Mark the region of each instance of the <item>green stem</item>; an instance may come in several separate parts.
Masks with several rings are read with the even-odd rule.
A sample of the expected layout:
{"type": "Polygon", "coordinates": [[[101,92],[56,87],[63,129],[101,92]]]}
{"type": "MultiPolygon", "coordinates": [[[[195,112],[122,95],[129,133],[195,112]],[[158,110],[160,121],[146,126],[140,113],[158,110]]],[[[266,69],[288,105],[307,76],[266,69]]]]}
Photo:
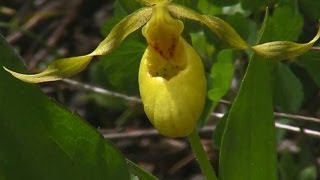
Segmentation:
{"type": "Polygon", "coordinates": [[[206,153],[201,143],[199,135],[198,135],[196,130],[194,130],[188,137],[188,139],[194,152],[199,164],[202,171],[207,180],[217,180],[217,178],[213,169],[206,153]]]}

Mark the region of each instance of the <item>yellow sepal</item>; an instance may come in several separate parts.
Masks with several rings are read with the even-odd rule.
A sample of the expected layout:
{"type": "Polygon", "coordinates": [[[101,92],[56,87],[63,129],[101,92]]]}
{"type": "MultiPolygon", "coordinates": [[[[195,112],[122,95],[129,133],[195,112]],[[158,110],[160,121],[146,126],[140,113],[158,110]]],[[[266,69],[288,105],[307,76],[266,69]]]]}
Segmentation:
{"type": "Polygon", "coordinates": [[[142,8],[127,16],[114,27],[106,38],[99,44],[95,50],[90,53],[86,55],[74,57],[59,59],[54,61],[43,71],[39,73],[35,74],[28,74],[18,73],[8,69],[9,68],[4,67],[4,69],[17,78],[23,81],[30,83],[38,83],[42,82],[55,81],[70,77],[76,74],[85,69],[92,59],[95,56],[107,54],[111,52],[118,47],[125,38],[130,34],[138,29],[146,23],[150,19],[152,12],[150,7],[145,7],[147,8],[142,8]]]}

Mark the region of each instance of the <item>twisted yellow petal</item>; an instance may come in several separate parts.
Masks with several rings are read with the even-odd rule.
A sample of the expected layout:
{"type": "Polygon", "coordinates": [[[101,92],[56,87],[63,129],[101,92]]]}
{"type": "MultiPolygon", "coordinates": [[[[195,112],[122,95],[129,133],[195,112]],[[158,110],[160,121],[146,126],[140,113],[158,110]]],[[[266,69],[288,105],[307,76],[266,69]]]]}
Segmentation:
{"type": "Polygon", "coordinates": [[[299,56],[307,52],[320,37],[320,28],[319,28],[317,33],[314,38],[307,43],[298,43],[287,41],[275,41],[257,45],[252,47],[253,50],[259,55],[263,57],[272,59],[274,60],[278,60],[289,59],[294,57],[299,56]]]}
{"type": "Polygon", "coordinates": [[[150,20],[143,29],[143,34],[146,38],[149,45],[144,54],[140,65],[139,76],[139,81],[140,93],[144,106],[145,111],[152,124],[156,127],[161,134],[171,137],[181,137],[189,135],[193,130],[200,115],[203,109],[206,92],[206,82],[203,65],[200,58],[193,48],[180,36],[183,29],[183,22],[173,19],[167,11],[166,6],[157,4],[153,10],[153,14],[150,20]]]}
{"type": "Polygon", "coordinates": [[[18,73],[8,69],[9,68],[4,67],[4,69],[10,73],[15,77],[23,81],[30,83],[38,83],[42,82],[55,81],[72,76],[84,70],[91,61],[93,57],[110,53],[119,46],[124,39],[129,35],[144,25],[150,18],[152,12],[150,7],[145,7],[147,8],[142,8],[127,16],[114,27],[109,34],[98,46],[94,51],[86,55],[66,58],[60,59],[54,61],[43,71],[39,73],[35,74],[28,74],[18,73]]]}

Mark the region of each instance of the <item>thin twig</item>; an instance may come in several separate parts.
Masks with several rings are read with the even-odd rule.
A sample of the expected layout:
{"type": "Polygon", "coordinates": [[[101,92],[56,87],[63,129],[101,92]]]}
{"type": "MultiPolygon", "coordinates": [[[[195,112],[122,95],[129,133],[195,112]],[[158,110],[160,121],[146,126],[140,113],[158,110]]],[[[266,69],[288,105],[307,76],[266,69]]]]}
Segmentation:
{"type": "MultiPolygon", "coordinates": [[[[96,93],[105,95],[115,97],[121,98],[128,101],[136,103],[141,103],[141,99],[137,97],[128,96],[123,94],[107,90],[103,88],[87,84],[69,79],[64,79],[63,81],[71,85],[79,87],[79,88],[94,92],[96,93]]],[[[292,114],[282,113],[278,112],[274,112],[274,116],[278,118],[286,118],[294,120],[300,120],[313,122],[318,123],[320,123],[320,119],[318,118],[311,117],[298,115],[292,114]]],[[[220,100],[219,102],[223,104],[230,105],[232,104],[232,102],[224,100],[220,100]]]]}
{"type": "MultiPolygon", "coordinates": [[[[278,118],[286,118],[294,120],[300,120],[313,122],[318,123],[320,123],[320,119],[318,118],[311,117],[298,115],[283,113],[278,112],[274,112],[274,116],[278,118]]],[[[231,105],[232,103],[232,102],[224,100],[220,100],[220,103],[227,105],[231,105]]]]}
{"type": "MultiPolygon", "coordinates": [[[[320,132],[309,129],[301,128],[296,126],[288,125],[277,122],[275,122],[275,127],[279,129],[282,129],[290,131],[299,133],[303,133],[310,136],[320,138],[320,132]]],[[[221,118],[225,115],[222,113],[212,113],[212,117],[213,116],[220,119],[221,118]]],[[[296,116],[294,114],[294,118],[302,117],[304,118],[308,118],[310,117],[296,116]]],[[[290,118],[291,116],[292,115],[288,116],[285,113],[286,117],[285,115],[286,118],[290,118]]]]}
{"type": "MultiPolygon", "coordinates": [[[[102,134],[104,138],[111,140],[119,140],[128,138],[129,139],[135,139],[148,138],[152,138],[159,137],[159,134],[157,130],[155,129],[139,129],[130,131],[122,132],[110,132],[110,131],[114,131],[114,129],[110,130],[104,129],[99,129],[100,133],[102,134]]],[[[199,130],[199,133],[201,136],[206,135],[210,133],[211,134],[215,129],[215,125],[210,125],[212,126],[205,126],[199,130]]]]}
{"type": "Polygon", "coordinates": [[[32,60],[28,67],[34,68],[38,63],[40,60],[47,56],[51,48],[54,47],[65,33],[66,28],[71,24],[76,17],[78,10],[83,1],[82,0],[78,0],[76,1],[71,1],[71,4],[69,8],[68,6],[68,11],[66,12],[65,17],[60,23],[59,21],[59,26],[52,32],[48,39],[46,43],[49,48],[45,48],[40,50],[32,57],[33,61],[32,60]]]}
{"type": "Polygon", "coordinates": [[[100,94],[104,95],[109,96],[120,98],[131,102],[137,103],[141,103],[141,99],[136,97],[124,95],[124,94],[119,93],[107,90],[100,87],[94,86],[80,82],[69,79],[63,79],[62,81],[66,83],[80,88],[86,90],[94,92],[100,94]]]}
{"type": "Polygon", "coordinates": [[[320,51],[320,47],[311,47],[311,50],[320,51]]]}
{"type": "MultiPolygon", "coordinates": [[[[69,79],[65,79],[62,81],[71,85],[76,86],[83,89],[97,93],[109,96],[121,98],[128,101],[136,103],[141,103],[141,99],[137,97],[132,97],[119,93],[111,91],[95,86],[76,81],[69,79]]],[[[143,130],[130,132],[120,133],[112,133],[110,134],[102,133],[106,139],[111,139],[134,138],[140,138],[145,137],[158,136],[157,130],[152,129],[150,130],[143,130]]],[[[320,132],[308,129],[304,129],[299,127],[288,125],[283,124],[276,122],[275,126],[280,129],[284,129],[289,131],[301,133],[315,137],[320,138],[320,132]]],[[[286,118],[296,120],[301,120],[313,122],[320,123],[320,119],[311,117],[289,114],[275,112],[273,116],[280,118],[286,118]]],[[[215,126],[206,126],[198,132],[203,133],[212,132],[215,128],[215,126]]],[[[212,115],[218,118],[222,118],[224,114],[220,113],[212,113],[212,115]]],[[[222,103],[230,105],[231,102],[223,100],[220,102],[222,103]]]]}
{"type": "Polygon", "coordinates": [[[320,132],[308,129],[306,129],[294,126],[283,124],[277,122],[276,121],[275,126],[280,129],[284,129],[290,131],[299,133],[303,133],[310,136],[318,138],[320,138],[320,132]]]}
{"type": "MultiPolygon", "coordinates": [[[[304,116],[292,114],[283,113],[277,112],[275,112],[273,113],[275,117],[280,118],[286,118],[294,120],[300,120],[314,122],[316,123],[320,123],[320,119],[319,118],[304,116]]],[[[219,102],[227,105],[231,105],[232,103],[228,101],[224,100],[222,100],[219,102]]]]}
{"type": "Polygon", "coordinates": [[[309,121],[317,123],[320,123],[320,119],[318,118],[304,116],[298,115],[288,114],[284,113],[274,112],[274,116],[280,118],[286,118],[294,120],[300,120],[309,121]]]}
{"type": "MultiPolygon", "coordinates": [[[[108,133],[108,130],[102,129],[100,129],[100,133],[102,134],[104,138],[111,140],[131,139],[150,138],[155,137],[159,137],[159,133],[154,129],[142,129],[126,132],[108,133]]],[[[310,129],[306,129],[295,126],[283,124],[278,122],[275,122],[275,127],[279,129],[282,129],[293,132],[302,133],[313,137],[320,138],[320,132],[315,131],[310,129]]],[[[207,125],[200,129],[199,132],[200,135],[211,133],[215,130],[216,126],[214,125],[207,125]]],[[[220,113],[213,113],[213,116],[219,118],[223,117],[224,114],[220,113]]]]}
{"type": "Polygon", "coordinates": [[[53,11],[58,5],[57,3],[53,1],[47,5],[42,9],[33,14],[33,16],[26,22],[20,27],[22,28],[17,28],[18,31],[14,32],[6,37],[7,41],[11,44],[12,44],[18,41],[23,35],[24,31],[28,31],[35,27],[41,20],[54,16],[60,14],[58,13],[53,11]]]}
{"type": "Polygon", "coordinates": [[[8,16],[14,16],[12,15],[16,14],[16,10],[9,7],[3,6],[0,5],[0,14],[2,14],[8,16]]]}
{"type": "MultiPolygon", "coordinates": [[[[158,137],[160,136],[156,129],[143,129],[133,130],[129,132],[108,133],[108,130],[100,129],[100,133],[102,134],[105,139],[111,140],[132,139],[151,138],[158,137]]],[[[309,136],[315,137],[316,138],[320,138],[320,132],[315,131],[310,129],[303,129],[299,127],[295,126],[288,125],[276,122],[275,125],[276,128],[298,133],[303,133],[309,136]]],[[[215,130],[216,126],[214,125],[208,125],[199,130],[200,135],[211,133],[215,130]]]]}

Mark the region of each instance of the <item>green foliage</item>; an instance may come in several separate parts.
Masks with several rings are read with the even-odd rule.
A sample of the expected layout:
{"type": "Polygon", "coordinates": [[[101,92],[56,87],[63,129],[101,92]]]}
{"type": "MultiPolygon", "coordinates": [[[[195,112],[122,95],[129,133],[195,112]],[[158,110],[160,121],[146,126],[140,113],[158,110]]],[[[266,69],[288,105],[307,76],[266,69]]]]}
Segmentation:
{"type": "MultiPolygon", "coordinates": [[[[296,112],[301,106],[304,97],[303,92],[303,88],[301,83],[299,79],[292,71],[288,65],[280,62],[276,62],[271,64],[272,69],[273,91],[273,98],[275,106],[282,111],[289,112],[296,112]]],[[[280,6],[276,8],[269,20],[266,27],[262,41],[279,40],[296,41],[302,30],[303,23],[303,19],[301,15],[297,10],[297,6],[292,2],[282,2],[280,6]],[[291,17],[289,22],[288,17],[291,17]]]]}
{"type": "Polygon", "coordinates": [[[265,60],[257,57],[253,56],[250,63],[237,97],[230,110],[222,141],[220,155],[219,174],[221,179],[233,180],[258,179],[272,180],[276,179],[276,170],[275,166],[276,162],[275,136],[275,132],[273,120],[272,97],[270,80],[268,68],[265,60]],[[232,173],[230,173],[230,169],[232,169],[232,173]]]}
{"type": "Polygon", "coordinates": [[[214,132],[212,137],[215,147],[220,149],[221,147],[222,138],[223,136],[227,121],[228,115],[228,113],[226,113],[218,122],[216,126],[216,128],[214,132]]]}
{"type": "Polygon", "coordinates": [[[247,10],[256,11],[260,9],[260,10],[264,9],[269,5],[267,4],[271,4],[273,0],[240,0],[242,8],[247,10]]]}
{"type": "Polygon", "coordinates": [[[133,94],[133,95],[138,94],[138,80],[137,76],[139,68],[140,60],[143,54],[146,47],[144,43],[139,42],[138,38],[130,38],[123,43],[117,50],[112,53],[101,58],[99,62],[96,65],[95,72],[91,73],[98,78],[96,82],[107,87],[112,87],[116,90],[130,95],[133,94]]]}
{"type": "Polygon", "coordinates": [[[212,1],[203,0],[199,0],[198,3],[197,8],[198,6],[199,11],[203,13],[204,14],[213,15],[217,15],[215,14],[221,13],[222,8],[217,6],[214,4],[212,4],[212,1]]]}
{"type": "Polygon", "coordinates": [[[303,170],[299,175],[299,180],[316,180],[317,178],[317,170],[315,166],[311,166],[307,167],[304,169],[303,170]]]}
{"type": "Polygon", "coordinates": [[[271,83],[269,71],[266,60],[253,55],[250,60],[246,73],[237,96],[230,110],[225,127],[220,150],[219,179],[234,180],[261,179],[270,180],[277,180],[276,165],[275,131],[273,118],[272,99],[271,83]],[[232,173],[230,173],[230,169],[232,169],[232,173]]]}
{"type": "Polygon", "coordinates": [[[233,5],[239,2],[237,1],[239,0],[217,0],[210,2],[220,6],[228,6],[233,5]]]}
{"type": "MultiPolygon", "coordinates": [[[[231,108],[222,109],[225,115],[218,123],[212,138],[216,147],[220,149],[218,178],[222,180],[275,180],[279,174],[280,180],[310,180],[317,179],[317,170],[312,160],[316,158],[311,152],[312,140],[296,145],[303,149],[298,152],[276,151],[276,140],[280,142],[288,136],[286,131],[277,131],[280,135],[276,138],[273,110],[299,113],[308,97],[312,97],[310,89],[320,86],[320,51],[308,51],[320,34],[310,41],[315,34],[316,22],[320,17],[320,1],[310,0],[238,0],[214,0],[177,0],[167,8],[174,17],[185,21],[185,37],[191,37],[193,45],[200,55],[205,65],[208,84],[205,108],[199,121],[200,127],[205,126],[221,99],[225,98],[233,102],[231,108]],[[232,81],[242,85],[234,100],[234,89],[230,90],[232,81]],[[262,22],[262,16],[268,5],[272,14],[262,22]],[[316,83],[311,87],[304,81],[309,78],[316,83]],[[262,25],[262,33],[258,35],[257,30],[262,25]],[[260,45],[250,47],[258,41],[260,45]],[[287,41],[302,42],[300,44],[287,41]],[[242,72],[246,73],[242,79],[242,72]],[[205,16],[196,12],[202,12],[205,16]],[[236,49],[225,49],[231,47],[236,49]]],[[[23,83],[13,78],[1,68],[0,77],[0,179],[156,179],[153,175],[149,174],[130,161],[125,159],[116,148],[76,114],[66,110],[45,96],[37,86],[23,83]]],[[[132,35],[127,35],[143,26],[151,15],[151,8],[139,11],[133,19],[129,16],[125,21],[121,21],[124,17],[142,7],[144,1],[119,0],[115,2],[114,16],[106,20],[100,30],[103,36],[110,34],[93,53],[66,61],[52,63],[45,75],[53,80],[71,76],[85,68],[93,56],[111,53],[100,57],[90,68],[88,80],[94,84],[128,95],[138,95],[138,70],[141,57],[147,46],[140,29],[132,35]],[[115,25],[117,30],[112,30],[115,25]]],[[[125,109],[121,117],[111,116],[107,119],[121,119],[115,123],[120,127],[126,119],[137,110],[114,98],[91,94],[86,98],[94,99],[96,103],[112,109],[125,109]]],[[[18,71],[27,72],[18,57],[1,37],[0,42],[0,65],[18,71]]],[[[34,81],[40,82],[38,76],[34,76],[34,81]]],[[[299,136],[300,141],[304,142],[304,138],[299,136]]],[[[296,123],[302,127],[306,124],[296,123]]]]}
{"type": "Polygon", "coordinates": [[[296,41],[302,30],[303,22],[303,18],[300,13],[295,9],[298,8],[289,4],[284,4],[281,6],[277,7],[274,11],[272,16],[270,17],[268,22],[266,26],[265,35],[263,39],[262,40],[263,42],[270,41],[279,40],[296,41]],[[290,21],[288,21],[288,17],[290,17],[290,21]]]}
{"type": "Polygon", "coordinates": [[[318,7],[320,7],[320,1],[308,0],[298,0],[299,6],[306,17],[307,18],[312,21],[316,21],[320,19],[320,12],[318,7]]]}
{"type": "Polygon", "coordinates": [[[299,167],[297,165],[294,160],[294,158],[292,154],[288,152],[284,152],[286,153],[283,153],[280,160],[279,161],[279,169],[281,177],[282,180],[293,180],[297,179],[299,167]]]}
{"type": "Polygon", "coordinates": [[[243,14],[239,13],[234,13],[236,14],[229,15],[225,17],[226,22],[228,22],[231,26],[235,28],[241,37],[245,39],[249,42],[255,42],[251,39],[255,39],[257,29],[255,23],[249,20],[243,14]]]}
{"type": "Polygon", "coordinates": [[[126,14],[130,14],[134,11],[140,8],[141,8],[141,3],[131,0],[133,1],[123,0],[118,0],[117,2],[120,4],[123,9],[124,10],[128,13],[126,14]]]}
{"type": "Polygon", "coordinates": [[[289,66],[285,65],[281,63],[277,63],[274,67],[273,72],[272,70],[273,78],[273,97],[275,106],[278,107],[281,111],[288,112],[296,112],[301,107],[303,99],[304,98],[302,85],[300,81],[290,69],[289,66]]]}
{"type": "Polygon", "coordinates": [[[212,84],[213,83],[214,84],[213,88],[209,89],[208,92],[208,97],[217,104],[218,104],[219,100],[227,93],[230,87],[232,79],[234,73],[233,62],[233,51],[231,50],[224,50],[219,53],[217,58],[217,62],[213,64],[211,71],[212,84]]]}
{"type": "Polygon", "coordinates": [[[127,162],[129,169],[131,173],[131,180],[157,180],[157,178],[151,174],[146,172],[147,171],[142,170],[139,166],[128,160],[127,161],[127,162]]]}
{"type": "MultiPolygon", "coordinates": [[[[39,88],[34,85],[27,84],[14,78],[2,69],[0,69],[0,77],[1,81],[0,88],[0,150],[0,168],[5,179],[108,179],[129,179],[129,172],[125,161],[118,151],[96,131],[86,123],[76,114],[69,112],[53,102],[41,92],[39,88]]],[[[1,52],[0,65],[25,71],[21,61],[4,39],[0,36],[0,46],[1,52]]]]}
{"type": "Polygon", "coordinates": [[[319,58],[320,60],[320,53],[319,53],[315,51],[311,51],[301,56],[297,62],[298,64],[306,70],[313,79],[316,84],[320,87],[320,78],[319,73],[320,63],[319,58]]]}

